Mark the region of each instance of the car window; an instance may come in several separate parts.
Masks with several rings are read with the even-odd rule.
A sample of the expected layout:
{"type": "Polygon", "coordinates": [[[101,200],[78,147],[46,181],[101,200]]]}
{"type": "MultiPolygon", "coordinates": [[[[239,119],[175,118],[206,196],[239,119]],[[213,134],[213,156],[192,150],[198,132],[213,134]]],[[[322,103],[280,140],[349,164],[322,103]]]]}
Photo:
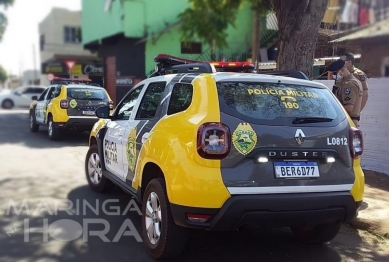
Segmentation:
{"type": "Polygon", "coordinates": [[[31,92],[35,94],[40,94],[46,89],[42,88],[32,88],[31,92]]]}
{"type": "Polygon", "coordinates": [[[44,101],[45,97],[49,90],[49,88],[47,88],[47,90],[46,88],[40,96],[39,95],[38,101],[44,101]]]}
{"type": "Polygon", "coordinates": [[[136,119],[147,119],[154,118],[156,114],[159,105],[160,105],[164,91],[166,86],[166,82],[157,82],[153,83],[150,83],[143,97],[138,110],[136,117],[136,119]]]}
{"type": "Polygon", "coordinates": [[[220,107],[222,112],[250,122],[258,124],[275,125],[283,124],[290,125],[295,118],[307,117],[314,118],[326,118],[335,119],[344,117],[341,108],[327,89],[300,85],[296,85],[276,83],[233,82],[217,82],[217,89],[219,96],[220,107]]]}
{"type": "Polygon", "coordinates": [[[54,98],[54,95],[55,87],[50,87],[48,92],[47,99],[50,100],[54,98]]]}
{"type": "Polygon", "coordinates": [[[95,88],[87,87],[89,88],[77,87],[68,87],[67,90],[67,96],[69,99],[84,100],[108,100],[108,98],[107,94],[104,89],[100,88],[95,88]]]}
{"type": "Polygon", "coordinates": [[[192,101],[193,91],[193,87],[191,84],[177,83],[173,87],[167,113],[169,115],[184,111],[185,110],[189,107],[192,101]]]}
{"type": "Polygon", "coordinates": [[[27,88],[22,91],[24,95],[25,94],[34,94],[33,90],[35,89],[32,88],[27,88]]]}
{"type": "Polygon", "coordinates": [[[130,117],[133,109],[136,103],[142,89],[144,85],[140,85],[132,90],[124,99],[117,109],[117,115],[114,119],[121,120],[128,120],[130,117]]]}

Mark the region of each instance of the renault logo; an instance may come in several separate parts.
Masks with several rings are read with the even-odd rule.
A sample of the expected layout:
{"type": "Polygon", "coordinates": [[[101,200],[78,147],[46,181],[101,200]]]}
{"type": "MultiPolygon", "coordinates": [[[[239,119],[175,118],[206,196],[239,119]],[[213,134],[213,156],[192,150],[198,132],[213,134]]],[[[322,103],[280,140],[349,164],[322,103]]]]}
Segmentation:
{"type": "Polygon", "coordinates": [[[302,145],[304,141],[305,135],[301,129],[298,129],[295,134],[295,139],[298,145],[302,145]]]}

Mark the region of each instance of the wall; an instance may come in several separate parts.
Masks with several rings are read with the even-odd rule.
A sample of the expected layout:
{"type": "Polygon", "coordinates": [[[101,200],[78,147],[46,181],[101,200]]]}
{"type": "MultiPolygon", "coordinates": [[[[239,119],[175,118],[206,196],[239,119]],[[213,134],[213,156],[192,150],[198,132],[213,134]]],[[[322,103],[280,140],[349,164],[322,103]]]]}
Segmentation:
{"type": "MultiPolygon", "coordinates": [[[[55,55],[66,55],[92,57],[96,57],[96,55],[87,50],[85,50],[81,42],[79,43],[64,43],[64,27],[67,26],[81,27],[81,11],[72,11],[62,8],[53,8],[51,12],[39,23],[39,35],[44,35],[44,41],[43,50],[40,51],[40,62],[41,64],[52,58],[55,55]]],[[[49,85],[50,82],[47,80],[46,75],[40,74],[40,81],[41,85],[49,85]]]]}
{"type": "MultiPolygon", "coordinates": [[[[389,175],[389,112],[388,93],[388,88],[389,78],[372,78],[368,80],[369,88],[369,100],[361,116],[361,129],[363,132],[365,145],[364,152],[361,163],[364,169],[381,172],[389,175]]],[[[325,80],[318,81],[324,84],[332,90],[333,81],[325,80]]]]}
{"type": "MultiPolygon", "coordinates": [[[[382,66],[384,62],[385,64],[389,56],[389,51],[387,42],[389,38],[384,41],[386,42],[377,43],[379,42],[363,44],[362,47],[361,68],[367,70],[369,77],[385,77],[384,72],[382,72],[382,66]]],[[[389,63],[386,64],[389,65],[389,63]]]]}
{"type": "Polygon", "coordinates": [[[55,54],[65,54],[78,55],[93,56],[90,51],[84,50],[82,43],[76,44],[64,43],[64,26],[68,26],[81,27],[81,12],[71,11],[66,9],[58,8],[53,8],[52,12],[39,24],[39,34],[45,36],[45,41],[44,50],[40,52],[41,63],[49,59],[55,54]]]}
{"type": "MultiPolygon", "coordinates": [[[[145,55],[146,63],[145,74],[149,75],[151,70],[153,70],[155,66],[154,57],[159,54],[163,53],[187,59],[196,59],[202,54],[181,54],[181,40],[180,42],[181,35],[178,27],[175,27],[170,30],[154,41],[153,37],[149,39],[146,44],[146,57],[145,55]]],[[[252,25],[252,13],[248,5],[244,5],[238,12],[235,27],[230,26],[227,31],[228,36],[226,40],[229,46],[229,51],[245,52],[251,45],[252,25]]],[[[202,49],[203,54],[209,49],[209,45],[203,44],[202,49]]],[[[154,22],[157,24],[162,24],[154,22]]]]}
{"type": "Polygon", "coordinates": [[[123,10],[122,1],[112,1],[112,5],[108,11],[105,11],[105,6],[106,0],[82,0],[82,32],[83,44],[85,44],[98,40],[123,32],[123,26],[122,15],[124,14],[123,10]]]}

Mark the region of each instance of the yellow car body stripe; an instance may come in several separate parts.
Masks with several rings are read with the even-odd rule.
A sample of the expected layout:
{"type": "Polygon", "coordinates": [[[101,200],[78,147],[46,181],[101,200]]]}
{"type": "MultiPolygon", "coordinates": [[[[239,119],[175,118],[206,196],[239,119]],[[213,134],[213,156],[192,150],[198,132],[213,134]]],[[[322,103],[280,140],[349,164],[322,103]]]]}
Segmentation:
{"type": "Polygon", "coordinates": [[[166,182],[168,198],[171,203],[186,206],[208,208],[220,208],[230,196],[230,195],[222,180],[220,160],[209,160],[201,158],[197,153],[197,130],[203,123],[210,122],[220,122],[220,111],[216,86],[213,77],[209,75],[200,75],[195,78],[192,84],[194,89],[193,94],[192,103],[186,111],[163,117],[155,126],[151,131],[148,139],[143,145],[140,151],[135,172],[135,176],[132,185],[138,191],[141,184],[143,170],[146,164],[151,162],[159,166],[163,171],[166,182]],[[173,128],[174,132],[170,132],[173,128]]]}

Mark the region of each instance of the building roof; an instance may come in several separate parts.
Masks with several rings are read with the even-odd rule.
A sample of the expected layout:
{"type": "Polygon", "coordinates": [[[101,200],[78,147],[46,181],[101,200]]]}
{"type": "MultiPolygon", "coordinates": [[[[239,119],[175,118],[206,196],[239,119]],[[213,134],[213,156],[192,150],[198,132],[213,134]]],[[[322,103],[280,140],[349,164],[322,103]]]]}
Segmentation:
{"type": "Polygon", "coordinates": [[[378,37],[385,36],[389,36],[389,19],[387,19],[364,27],[358,30],[340,38],[331,41],[331,43],[337,43],[341,42],[358,40],[378,37]]]}

